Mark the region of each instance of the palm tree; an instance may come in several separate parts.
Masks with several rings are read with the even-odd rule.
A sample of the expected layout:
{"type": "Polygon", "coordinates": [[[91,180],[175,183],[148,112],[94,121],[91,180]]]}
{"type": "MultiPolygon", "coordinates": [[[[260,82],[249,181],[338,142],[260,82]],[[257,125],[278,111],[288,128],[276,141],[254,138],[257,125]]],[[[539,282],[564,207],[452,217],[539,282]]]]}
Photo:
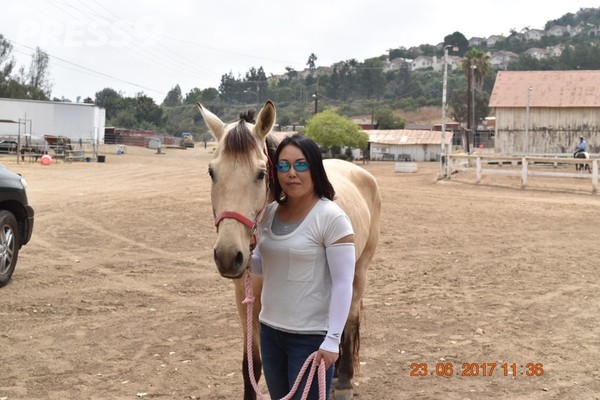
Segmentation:
{"type": "MultiPolygon", "coordinates": [[[[465,53],[461,61],[461,67],[464,71],[467,81],[467,108],[468,112],[467,129],[470,132],[474,132],[476,127],[474,103],[473,101],[474,91],[475,88],[482,88],[485,76],[491,71],[491,65],[489,61],[489,55],[474,47],[465,53]]],[[[467,153],[470,153],[469,136],[463,133],[463,144],[467,153]]]]}

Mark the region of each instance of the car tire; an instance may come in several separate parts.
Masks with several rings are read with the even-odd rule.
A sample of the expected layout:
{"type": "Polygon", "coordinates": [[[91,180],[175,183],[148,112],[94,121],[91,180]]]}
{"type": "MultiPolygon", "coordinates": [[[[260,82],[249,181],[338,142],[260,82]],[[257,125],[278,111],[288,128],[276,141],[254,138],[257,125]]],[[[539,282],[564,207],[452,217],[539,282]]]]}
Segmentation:
{"type": "Polygon", "coordinates": [[[5,210],[1,210],[0,213],[0,287],[6,285],[10,280],[15,269],[16,264],[20,247],[19,242],[19,235],[17,222],[13,214],[5,210]]]}

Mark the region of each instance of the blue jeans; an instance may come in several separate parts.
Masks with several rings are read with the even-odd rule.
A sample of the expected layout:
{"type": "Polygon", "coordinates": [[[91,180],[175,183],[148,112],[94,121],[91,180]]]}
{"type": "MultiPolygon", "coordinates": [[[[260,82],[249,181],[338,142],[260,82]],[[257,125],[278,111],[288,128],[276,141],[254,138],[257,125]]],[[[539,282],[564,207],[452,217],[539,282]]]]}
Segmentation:
{"type": "MultiPolygon", "coordinates": [[[[299,373],[306,359],[313,353],[318,350],[324,339],[325,335],[308,335],[288,333],[274,329],[261,323],[260,328],[260,344],[263,369],[269,393],[272,399],[281,399],[290,392],[299,373]]],[[[308,397],[309,400],[318,400],[319,396],[317,372],[314,377],[308,397]]],[[[326,398],[329,399],[329,394],[333,378],[334,367],[332,364],[326,373],[326,398]]],[[[304,390],[310,368],[308,368],[293,398],[295,400],[300,399],[304,390]]]]}

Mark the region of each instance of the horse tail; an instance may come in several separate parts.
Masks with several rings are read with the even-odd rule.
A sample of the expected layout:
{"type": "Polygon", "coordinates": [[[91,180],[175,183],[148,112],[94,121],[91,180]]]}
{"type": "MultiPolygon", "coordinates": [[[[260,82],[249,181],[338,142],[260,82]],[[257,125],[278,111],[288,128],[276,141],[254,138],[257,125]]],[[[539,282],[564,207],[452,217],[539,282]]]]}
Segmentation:
{"type": "Polygon", "coordinates": [[[343,358],[342,355],[346,352],[350,352],[351,358],[351,364],[352,366],[351,371],[358,371],[360,366],[359,351],[360,353],[360,328],[363,311],[363,305],[361,299],[358,315],[356,319],[350,322],[343,331],[341,339],[339,359],[343,358]]]}
{"type": "Polygon", "coordinates": [[[351,343],[352,353],[353,354],[352,363],[355,371],[359,371],[360,364],[359,360],[361,338],[360,331],[360,327],[363,314],[363,304],[361,299],[358,317],[354,332],[352,333],[353,338],[353,343],[351,343]]]}

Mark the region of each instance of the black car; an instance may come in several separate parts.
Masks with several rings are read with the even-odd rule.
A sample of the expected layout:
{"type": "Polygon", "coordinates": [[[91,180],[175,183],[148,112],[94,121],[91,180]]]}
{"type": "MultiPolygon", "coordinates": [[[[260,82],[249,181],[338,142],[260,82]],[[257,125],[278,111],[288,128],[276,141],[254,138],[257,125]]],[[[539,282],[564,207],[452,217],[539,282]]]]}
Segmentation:
{"type": "Polygon", "coordinates": [[[20,248],[24,245],[28,243],[31,237],[34,223],[34,210],[28,203],[26,191],[26,182],[21,176],[8,170],[4,166],[0,164],[0,287],[6,285],[10,280],[16,265],[20,248]]]}

